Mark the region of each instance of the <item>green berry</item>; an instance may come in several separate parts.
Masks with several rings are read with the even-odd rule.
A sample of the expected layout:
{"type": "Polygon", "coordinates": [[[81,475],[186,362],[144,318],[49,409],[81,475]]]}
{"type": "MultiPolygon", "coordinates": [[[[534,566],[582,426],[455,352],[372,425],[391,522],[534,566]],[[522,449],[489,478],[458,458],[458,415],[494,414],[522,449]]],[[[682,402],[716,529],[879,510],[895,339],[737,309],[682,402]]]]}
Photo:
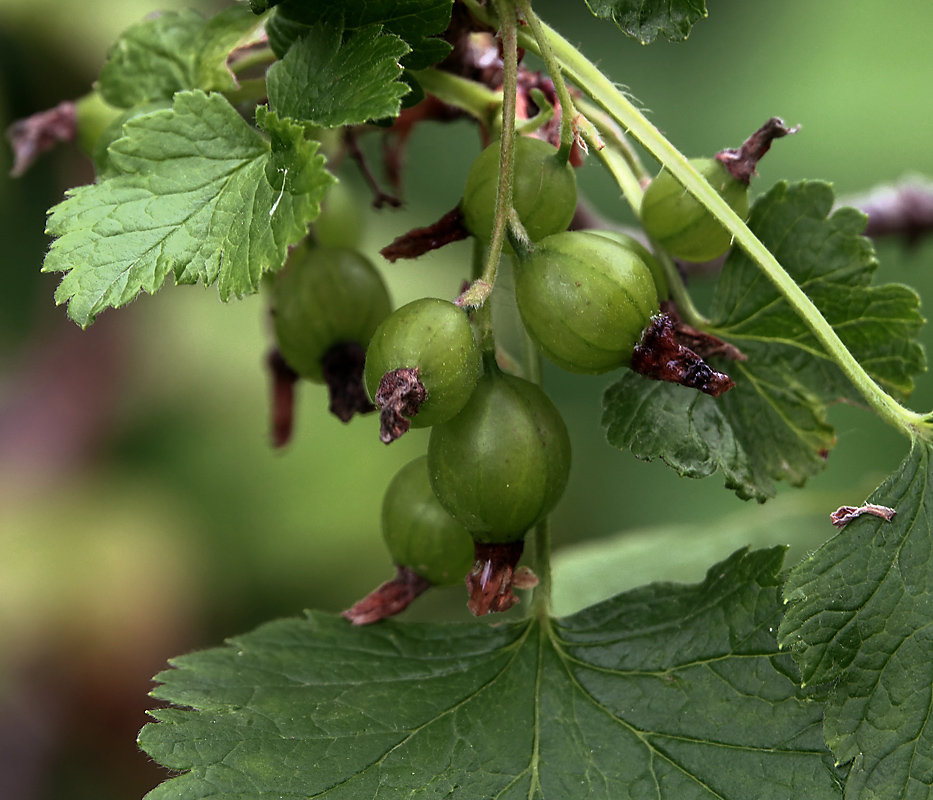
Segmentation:
{"type": "Polygon", "coordinates": [[[364,381],[369,397],[375,400],[384,376],[396,370],[418,370],[418,378],[426,394],[416,413],[409,418],[413,427],[428,427],[453,417],[465,406],[476,383],[479,373],[479,352],[466,311],[448,301],[432,298],[422,298],[399,308],[382,323],[374,334],[366,354],[364,381]]]}
{"type": "Polygon", "coordinates": [[[504,543],[520,541],[528,530],[554,508],[562,495],[569,475],[571,456],[567,429],[556,407],[539,387],[521,378],[504,374],[494,367],[480,378],[468,404],[456,417],[432,428],[428,450],[428,467],[431,485],[440,502],[453,517],[470,531],[475,541],[485,543],[504,543]]]}
{"type": "MultiPolygon", "coordinates": [[[[693,195],[688,192],[668,171],[662,170],[646,189],[641,206],[641,222],[647,234],[672,255],[683,260],[698,262],[712,260],[724,254],[730,248],[732,236],[693,195]]],[[[690,163],[712,186],[733,210],[744,220],[749,214],[748,185],[735,179],[721,162],[715,159],[693,159],[690,163]]]]}
{"type": "Polygon", "coordinates": [[[384,539],[394,563],[408,568],[435,585],[450,585],[462,583],[474,560],[474,544],[467,530],[442,507],[430,486],[427,464],[427,458],[423,456],[404,466],[395,476],[387,489],[382,506],[382,530],[384,539]]]}
{"type": "Polygon", "coordinates": [[[634,347],[651,317],[658,311],[658,300],[652,273],[635,251],[605,236],[583,232],[565,232],[542,239],[518,265],[515,277],[515,290],[519,312],[528,333],[547,358],[562,368],[574,373],[599,374],[628,364],[634,347]]]}
{"type": "MultiPolygon", "coordinates": [[[[577,203],[576,175],[572,166],[559,158],[557,149],[548,143],[536,138],[518,136],[514,145],[515,160],[512,203],[530,239],[536,241],[548,235],[566,230],[575,212],[577,203]]],[[[483,242],[489,243],[494,222],[499,170],[499,142],[494,142],[483,151],[472,166],[467,179],[461,205],[465,227],[483,242]]],[[[513,251],[506,246],[507,253],[513,251]]]]}
{"type": "Polygon", "coordinates": [[[365,348],[379,325],[391,312],[391,302],[385,285],[379,273],[368,259],[351,249],[318,247],[305,242],[292,252],[286,265],[276,278],[273,293],[274,330],[279,351],[292,369],[307,380],[322,384],[324,379],[321,360],[330,349],[340,343],[355,342],[365,348]]]}

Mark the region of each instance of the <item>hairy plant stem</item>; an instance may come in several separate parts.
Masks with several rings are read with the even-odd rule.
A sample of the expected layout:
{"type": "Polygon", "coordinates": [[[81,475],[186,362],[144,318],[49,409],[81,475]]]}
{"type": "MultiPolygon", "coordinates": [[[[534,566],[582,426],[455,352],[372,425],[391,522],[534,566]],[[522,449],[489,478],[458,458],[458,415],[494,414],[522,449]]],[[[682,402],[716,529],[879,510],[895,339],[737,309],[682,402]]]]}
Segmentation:
{"type": "Polygon", "coordinates": [[[513,0],[495,0],[499,13],[500,29],[503,51],[503,80],[502,129],[500,143],[499,171],[494,221],[486,264],[479,281],[486,287],[487,296],[494,286],[506,233],[507,218],[512,207],[512,188],[514,172],[514,150],[517,86],[518,51],[517,44],[517,14],[513,0]]]}
{"type": "Polygon", "coordinates": [[[553,82],[557,96],[561,106],[560,155],[565,164],[570,155],[574,140],[574,123],[577,113],[572,97],[562,77],[560,67],[551,50],[540,20],[532,9],[529,0],[515,0],[539,47],[540,55],[553,82]]]}
{"type": "MultiPolygon", "coordinates": [[[[881,389],[863,369],[813,303],[739,217],[687,160],[599,69],[555,31],[542,23],[542,27],[555,57],[565,74],[587,95],[630,134],[702,204],[719,220],[778,290],[874,411],[890,425],[909,436],[933,439],[930,416],[906,409],[881,389]]],[[[463,0],[477,18],[489,24],[495,24],[488,11],[475,0],[463,0]]],[[[535,36],[525,31],[519,31],[519,40],[522,47],[541,56],[535,36]]]]}

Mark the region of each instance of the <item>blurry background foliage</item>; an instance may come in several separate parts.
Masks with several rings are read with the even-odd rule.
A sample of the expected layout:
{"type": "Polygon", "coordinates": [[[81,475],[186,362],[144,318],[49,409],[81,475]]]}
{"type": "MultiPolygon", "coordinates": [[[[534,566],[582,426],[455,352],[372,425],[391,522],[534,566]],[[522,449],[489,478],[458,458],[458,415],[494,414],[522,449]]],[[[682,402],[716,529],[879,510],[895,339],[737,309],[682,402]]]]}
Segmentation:
{"type": "MultiPolygon", "coordinates": [[[[378,519],[383,489],[401,465],[425,450],[427,431],[414,431],[388,448],[378,442],[375,418],[359,418],[346,426],[327,414],[324,388],[301,385],[295,441],[282,453],[268,446],[268,384],[262,361],[270,341],[262,298],[221,305],[215,288],[168,288],[121,311],[107,311],[88,332],[80,332],[51,301],[58,277],[40,274],[45,212],[68,186],[93,179],[88,163],[65,147],[43,158],[19,182],[8,179],[9,151],[0,149],[0,231],[4,247],[0,299],[0,797],[137,798],[163,777],[134,747],[152,676],[172,654],[211,645],[275,616],[296,614],[306,607],[341,610],[392,573],[380,540],[378,519]]],[[[894,0],[881,7],[867,0],[791,0],[778,4],[716,0],[687,43],[640,46],[589,15],[582,0],[536,0],[535,9],[646,107],[652,119],[686,155],[707,155],[740,142],[771,114],[803,127],[798,135],[778,143],[762,164],[753,194],[780,180],[826,178],[844,195],[915,172],[933,176],[933,51],[929,46],[933,5],[894,0]]],[[[653,579],[697,580],[709,565],[741,545],[791,544],[790,562],[832,535],[827,514],[840,504],[857,504],[905,455],[906,442],[859,408],[832,409],[839,442],[823,472],[802,492],[786,487],[764,507],[741,503],[716,476],[701,482],[679,479],[661,463],[642,463],[606,445],[599,423],[602,391],[616,376],[580,378],[547,366],[544,379],[574,436],[574,465],[570,485],[554,517],[559,612],[653,579]],[[596,576],[585,553],[613,544],[596,576]]],[[[223,3],[140,0],[0,0],[0,124],[83,94],[95,77],[108,46],[123,28],[155,10],[193,6],[210,13],[223,3]]],[[[410,146],[404,210],[375,213],[351,163],[339,175],[358,196],[365,246],[386,274],[397,305],[423,295],[455,297],[468,270],[469,245],[463,242],[415,262],[388,265],[375,252],[405,229],[426,224],[458,201],[470,158],[481,147],[474,127],[465,123],[420,126],[410,146]]],[[[933,242],[910,249],[898,242],[880,245],[879,281],[904,281],[933,298],[933,242]]],[[[584,194],[603,214],[631,220],[607,176],[592,162],[578,173],[584,194]]],[[[467,620],[464,591],[456,588],[425,596],[407,616],[467,620]]],[[[921,378],[912,406],[933,408],[933,381],[921,378]]],[[[363,138],[374,160],[378,152],[375,134],[363,138]]],[[[697,281],[697,297],[709,297],[709,287],[697,281]]]]}

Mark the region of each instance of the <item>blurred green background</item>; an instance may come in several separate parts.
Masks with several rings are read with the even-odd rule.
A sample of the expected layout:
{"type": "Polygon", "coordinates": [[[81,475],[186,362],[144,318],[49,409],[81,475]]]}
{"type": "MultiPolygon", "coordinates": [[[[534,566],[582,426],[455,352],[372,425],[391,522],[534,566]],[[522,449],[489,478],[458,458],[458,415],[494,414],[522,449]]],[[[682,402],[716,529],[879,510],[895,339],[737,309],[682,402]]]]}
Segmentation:
{"type": "MultiPolygon", "coordinates": [[[[0,299],[0,798],[135,798],[165,777],[134,748],[153,674],[174,654],[212,645],[275,616],[299,614],[304,607],[340,611],[392,573],[377,527],[382,491],[399,466],[425,450],[427,433],[416,430],[388,448],[378,441],[373,417],[342,424],[327,414],[324,388],[301,386],[295,441],[282,453],[268,445],[268,384],[262,361],[270,343],[263,301],[258,296],[223,306],[214,288],[170,287],[117,312],[108,312],[82,333],[51,300],[58,278],[38,272],[45,252],[44,215],[69,186],[92,180],[91,168],[77,152],[63,147],[44,157],[19,181],[8,179],[9,150],[0,149],[0,231],[4,245],[0,299]]],[[[780,180],[823,178],[845,195],[913,173],[933,175],[932,5],[896,0],[880,5],[863,0],[788,0],[782,3],[715,2],[687,43],[641,46],[589,15],[582,0],[535,0],[538,12],[630,92],[674,143],[692,157],[738,144],[770,115],[803,126],[798,136],[779,142],[762,164],[753,194],[780,180]]],[[[801,491],[783,487],[778,498],[761,507],[736,500],[717,475],[701,482],[678,478],[660,463],[643,463],[606,445],[599,423],[602,391],[616,376],[581,378],[547,367],[544,379],[574,436],[574,467],[570,486],[554,517],[557,610],[565,611],[651,579],[698,580],[710,564],[742,545],[790,544],[789,564],[833,534],[827,514],[839,505],[859,503],[906,453],[906,442],[861,409],[842,407],[830,411],[839,438],[825,471],[801,491]]],[[[0,124],[86,93],[118,31],[154,10],[193,6],[208,12],[225,4],[139,0],[0,0],[0,124]]],[[[357,197],[365,247],[371,254],[407,228],[426,224],[457,203],[468,166],[481,147],[475,128],[463,123],[421,125],[409,147],[404,210],[373,212],[352,164],[339,174],[357,197]]],[[[423,294],[453,298],[469,268],[469,245],[461,243],[412,263],[381,264],[398,305],[423,294]]],[[[906,282],[933,297],[932,245],[879,244],[879,280],[906,282]]],[[[603,214],[630,220],[616,189],[594,160],[578,173],[585,194],[603,214]]],[[[468,620],[461,588],[423,598],[407,617],[468,620]]],[[[933,382],[921,377],[912,406],[933,408],[933,382]]],[[[374,133],[363,142],[373,155],[379,147],[374,133]]]]}

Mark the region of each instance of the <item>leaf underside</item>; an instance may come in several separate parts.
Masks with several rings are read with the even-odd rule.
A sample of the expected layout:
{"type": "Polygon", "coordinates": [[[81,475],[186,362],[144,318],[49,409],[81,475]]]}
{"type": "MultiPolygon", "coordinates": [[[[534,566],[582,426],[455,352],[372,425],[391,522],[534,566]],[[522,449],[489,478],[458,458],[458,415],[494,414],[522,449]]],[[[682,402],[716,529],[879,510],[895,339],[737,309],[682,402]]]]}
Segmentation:
{"type": "Polygon", "coordinates": [[[840,764],[852,763],[846,789],[846,798],[885,799],[930,796],[933,791],[933,733],[930,726],[933,701],[933,565],[931,522],[933,518],[933,460],[930,445],[917,441],[900,468],[871,495],[869,502],[896,509],[896,515],[889,523],[871,515],[857,518],[791,572],[784,592],[789,608],[778,633],[781,646],[792,650],[806,684],[833,683],[826,704],[825,738],[840,764]]]}
{"type": "MultiPolygon", "coordinates": [[[[773,496],[778,479],[800,485],[823,468],[836,437],[827,420],[827,405],[842,401],[858,404],[862,400],[795,313],[745,253],[734,248],[727,257],[713,302],[710,332],[738,347],[749,359],[743,362],[711,359],[712,365],[734,378],[736,387],[717,399],[678,386],[656,383],[629,372],[605,393],[603,421],[609,442],[644,459],[660,458],[683,476],[705,477],[720,469],[726,485],[744,499],[764,500],[773,496]]],[[[903,285],[870,286],[877,264],[870,242],[861,235],[866,217],[853,209],[840,209],[830,216],[833,201],[832,188],[819,182],[779,184],[754,204],[748,225],[808,295],[870,375],[895,397],[905,397],[913,389],[913,376],[925,370],[925,355],[915,339],[923,323],[917,294],[903,285]]]]}
{"type": "Polygon", "coordinates": [[[603,19],[610,19],[626,34],[644,44],[652,43],[660,34],[670,41],[681,41],[687,38],[694,24],[707,16],[705,0],[586,0],[587,4],[594,15],[603,19]]]}
{"type": "Polygon", "coordinates": [[[256,116],[271,142],[248,125],[222,95],[194,91],[176,93],[173,108],[137,117],[124,125],[124,136],[109,147],[110,161],[119,174],[102,182],[69,190],[67,199],[50,210],[47,232],[57,237],[46,258],[42,271],[66,273],[56,293],[56,303],[68,303],[68,315],[82,327],[89,326],[102,309],[126,305],[142,291],[155,293],[171,273],[178,284],[217,282],[222,300],[257,291],[261,273],[282,267],[288,246],[302,239],[320,210],[320,200],[333,181],[317,151],[319,143],[304,139],[304,129],[260,108],[256,116]]]}
{"type": "Polygon", "coordinates": [[[139,740],[144,750],[166,767],[184,772],[150,793],[149,798],[398,798],[424,795],[475,798],[612,798],[736,798],[839,798],[837,777],[821,740],[821,708],[796,687],[792,658],[776,651],[774,633],[781,610],[778,574],[784,554],[780,548],[748,554],[742,550],[712,569],[703,583],[693,586],[658,584],[630,592],[563,620],[527,621],[502,625],[410,625],[388,622],[361,629],[323,613],[271,623],[218,649],[177,658],[153,695],[180,706],[152,711],[158,722],[144,727],[139,740]]]}

